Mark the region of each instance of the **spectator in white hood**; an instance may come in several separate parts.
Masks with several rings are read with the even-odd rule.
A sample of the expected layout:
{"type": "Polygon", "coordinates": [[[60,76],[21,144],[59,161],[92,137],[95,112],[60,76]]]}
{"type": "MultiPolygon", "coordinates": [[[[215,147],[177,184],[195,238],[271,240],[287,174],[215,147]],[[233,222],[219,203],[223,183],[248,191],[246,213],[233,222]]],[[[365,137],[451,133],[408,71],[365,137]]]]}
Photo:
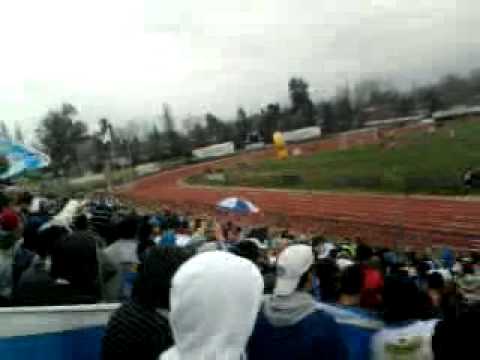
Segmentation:
{"type": "Polygon", "coordinates": [[[175,345],[160,356],[160,360],[236,360],[245,359],[245,349],[248,339],[251,334],[260,307],[263,290],[263,281],[260,272],[252,262],[229,253],[220,251],[213,251],[199,254],[182,265],[172,281],[170,323],[172,328],[175,345]]]}

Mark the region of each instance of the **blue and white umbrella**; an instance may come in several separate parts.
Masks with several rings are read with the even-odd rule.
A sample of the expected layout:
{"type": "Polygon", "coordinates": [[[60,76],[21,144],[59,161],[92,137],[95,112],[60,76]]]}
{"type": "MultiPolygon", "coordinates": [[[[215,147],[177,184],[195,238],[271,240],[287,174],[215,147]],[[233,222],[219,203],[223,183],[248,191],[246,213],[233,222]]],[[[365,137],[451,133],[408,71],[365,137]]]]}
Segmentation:
{"type": "Polygon", "coordinates": [[[245,215],[259,212],[259,210],[254,204],[247,200],[235,197],[230,197],[222,200],[217,204],[217,208],[220,210],[237,214],[245,215]]]}

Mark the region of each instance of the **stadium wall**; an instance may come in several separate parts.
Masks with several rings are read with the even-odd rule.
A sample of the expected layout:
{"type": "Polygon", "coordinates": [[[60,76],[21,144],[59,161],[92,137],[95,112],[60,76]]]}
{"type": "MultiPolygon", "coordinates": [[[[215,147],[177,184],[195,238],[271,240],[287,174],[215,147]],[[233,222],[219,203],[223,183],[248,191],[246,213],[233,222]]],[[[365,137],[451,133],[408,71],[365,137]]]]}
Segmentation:
{"type": "Polygon", "coordinates": [[[100,359],[101,341],[105,327],[111,314],[120,305],[116,304],[100,304],[96,305],[61,306],[51,307],[34,307],[0,308],[0,352],[2,360],[71,360],[100,359]]]}

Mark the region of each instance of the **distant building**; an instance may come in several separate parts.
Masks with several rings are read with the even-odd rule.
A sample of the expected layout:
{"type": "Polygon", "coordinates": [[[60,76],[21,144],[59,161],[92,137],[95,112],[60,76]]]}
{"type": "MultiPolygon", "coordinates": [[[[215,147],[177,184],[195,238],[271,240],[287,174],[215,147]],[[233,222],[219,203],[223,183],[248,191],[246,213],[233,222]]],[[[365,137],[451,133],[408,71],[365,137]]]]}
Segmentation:
{"type": "Polygon", "coordinates": [[[456,106],[449,109],[435,112],[432,116],[435,121],[443,121],[455,119],[462,118],[470,116],[476,116],[480,115],[480,106],[465,106],[456,106]]]}

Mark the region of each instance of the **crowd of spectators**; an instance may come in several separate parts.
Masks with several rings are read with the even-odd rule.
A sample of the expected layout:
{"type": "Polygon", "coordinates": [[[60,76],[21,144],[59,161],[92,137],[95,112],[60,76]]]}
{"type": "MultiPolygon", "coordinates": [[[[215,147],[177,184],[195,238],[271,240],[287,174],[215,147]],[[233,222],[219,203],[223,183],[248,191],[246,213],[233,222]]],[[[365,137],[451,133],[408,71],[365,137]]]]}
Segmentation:
{"type": "Polygon", "coordinates": [[[456,251],[446,248],[413,251],[369,247],[360,239],[335,239],[325,235],[311,236],[240,226],[231,220],[177,213],[167,208],[147,214],[123,206],[108,196],[93,197],[87,200],[42,199],[21,191],[12,197],[0,192],[0,306],[30,306],[92,304],[104,302],[121,302],[120,306],[109,321],[102,344],[102,358],[106,360],[122,357],[148,359],[263,359],[330,359],[465,359],[478,357],[474,339],[480,319],[480,255],[472,251],[456,251]]]}

